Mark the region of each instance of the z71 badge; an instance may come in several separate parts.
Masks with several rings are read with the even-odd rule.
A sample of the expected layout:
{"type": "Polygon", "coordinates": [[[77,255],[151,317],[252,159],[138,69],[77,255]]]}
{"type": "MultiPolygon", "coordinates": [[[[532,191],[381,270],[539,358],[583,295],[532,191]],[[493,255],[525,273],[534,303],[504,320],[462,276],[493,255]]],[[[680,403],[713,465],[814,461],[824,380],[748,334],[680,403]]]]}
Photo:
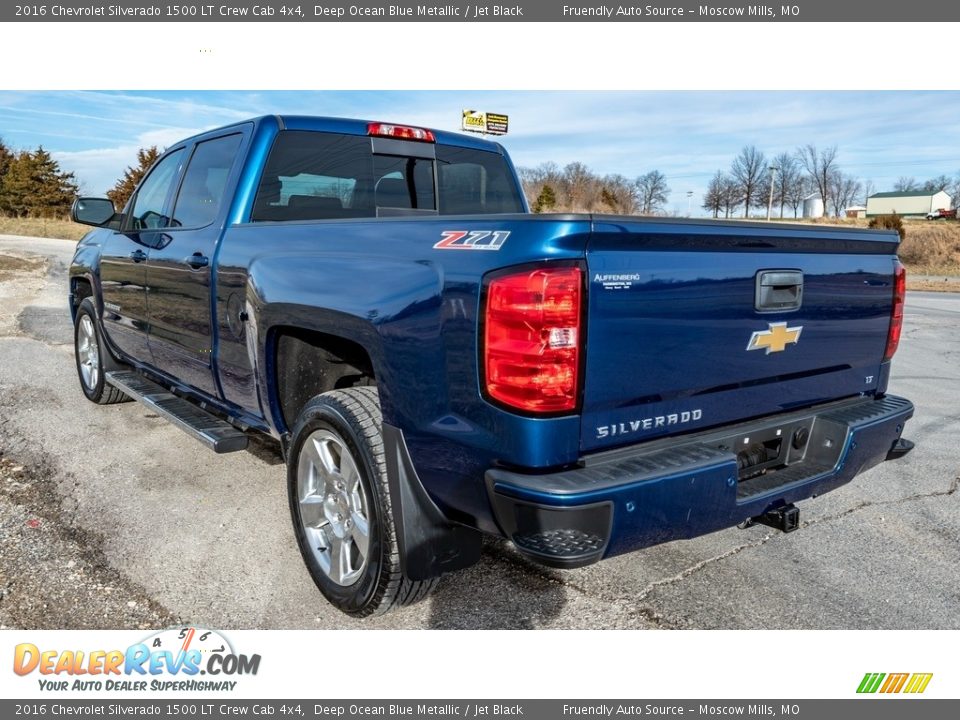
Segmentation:
{"type": "Polygon", "coordinates": [[[510,235],[510,231],[476,231],[452,230],[441,232],[442,239],[434,245],[434,249],[463,250],[499,250],[510,235]]]}

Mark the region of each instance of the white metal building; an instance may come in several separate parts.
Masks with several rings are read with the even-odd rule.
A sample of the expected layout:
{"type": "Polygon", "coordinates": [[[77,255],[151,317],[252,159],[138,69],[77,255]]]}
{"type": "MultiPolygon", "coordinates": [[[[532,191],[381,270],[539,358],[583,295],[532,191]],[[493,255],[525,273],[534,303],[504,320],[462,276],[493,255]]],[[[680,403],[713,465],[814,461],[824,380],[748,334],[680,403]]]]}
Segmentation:
{"type": "Polygon", "coordinates": [[[903,216],[924,216],[928,213],[941,209],[951,209],[952,205],[950,195],[944,191],[935,192],[929,191],[902,191],[898,192],[886,192],[876,193],[867,198],[866,217],[896,213],[903,216]]]}
{"type": "Polygon", "coordinates": [[[813,193],[804,199],[803,204],[803,218],[820,218],[824,216],[824,204],[822,199],[818,193],[813,193]]]}

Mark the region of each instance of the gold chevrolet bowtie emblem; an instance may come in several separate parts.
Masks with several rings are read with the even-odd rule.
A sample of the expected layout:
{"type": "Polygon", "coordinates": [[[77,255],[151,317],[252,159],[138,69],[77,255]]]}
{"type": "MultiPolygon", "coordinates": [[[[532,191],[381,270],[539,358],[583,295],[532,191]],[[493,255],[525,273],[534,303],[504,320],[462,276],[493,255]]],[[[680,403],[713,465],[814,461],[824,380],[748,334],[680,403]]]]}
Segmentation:
{"type": "Polygon", "coordinates": [[[786,322],[769,323],[769,329],[764,331],[757,331],[753,333],[747,346],[747,351],[765,349],[767,354],[784,351],[787,345],[797,343],[801,334],[802,326],[788,328],[786,322]]]}

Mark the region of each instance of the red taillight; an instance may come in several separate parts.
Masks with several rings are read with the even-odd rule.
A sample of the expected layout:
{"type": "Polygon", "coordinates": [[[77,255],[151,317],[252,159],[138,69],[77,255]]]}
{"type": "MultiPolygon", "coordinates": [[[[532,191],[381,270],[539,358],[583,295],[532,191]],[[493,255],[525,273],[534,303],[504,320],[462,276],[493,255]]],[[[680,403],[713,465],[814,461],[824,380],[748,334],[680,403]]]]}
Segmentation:
{"type": "Polygon", "coordinates": [[[577,406],[580,367],[582,273],[578,267],[536,268],[498,277],[490,281],[487,289],[484,321],[483,356],[485,388],[490,397],[512,407],[529,412],[550,413],[574,410],[577,406]]]}
{"type": "Polygon", "coordinates": [[[435,137],[433,132],[427,129],[383,123],[368,123],[368,135],[397,138],[408,140],[428,142],[435,142],[435,137]]]}
{"type": "Polygon", "coordinates": [[[891,316],[886,348],[883,361],[889,361],[897,351],[902,331],[906,286],[906,276],[905,269],[899,260],[895,260],[895,271],[893,301],[891,316]]]}

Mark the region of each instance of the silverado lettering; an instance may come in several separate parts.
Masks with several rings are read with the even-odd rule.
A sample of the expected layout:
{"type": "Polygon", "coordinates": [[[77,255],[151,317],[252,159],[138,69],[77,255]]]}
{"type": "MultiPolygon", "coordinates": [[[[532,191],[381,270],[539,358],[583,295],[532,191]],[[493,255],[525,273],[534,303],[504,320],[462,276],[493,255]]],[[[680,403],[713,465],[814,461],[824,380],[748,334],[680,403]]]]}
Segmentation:
{"type": "MultiPolygon", "coordinates": [[[[887,394],[890,365],[901,335],[905,281],[895,231],[714,220],[531,214],[504,147],[475,137],[405,125],[327,118],[265,116],[207,132],[168,146],[122,209],[103,198],[78,198],[72,218],[95,228],[78,243],[70,271],[70,298],[80,390],[95,404],[140,401],[216,452],[242,451],[252,435],[273,439],[284,454],[294,538],[318,590],[341,611],[360,617],[382,612],[426,597],[441,575],[477,562],[484,533],[509,539],[522,554],[551,567],[573,568],[670,540],[698,536],[757,518],[788,531],[799,527],[796,503],[839,487],[860,472],[913,446],[900,435],[914,408],[908,400],[887,394]]],[[[517,706],[494,706],[494,714],[519,715],[517,706]]]]}
{"type": "Polygon", "coordinates": [[[687,423],[700,420],[703,412],[699,409],[687,411],[626,422],[621,422],[613,425],[597,427],[597,437],[601,439],[611,435],[620,435],[658,428],[687,423]]]}

